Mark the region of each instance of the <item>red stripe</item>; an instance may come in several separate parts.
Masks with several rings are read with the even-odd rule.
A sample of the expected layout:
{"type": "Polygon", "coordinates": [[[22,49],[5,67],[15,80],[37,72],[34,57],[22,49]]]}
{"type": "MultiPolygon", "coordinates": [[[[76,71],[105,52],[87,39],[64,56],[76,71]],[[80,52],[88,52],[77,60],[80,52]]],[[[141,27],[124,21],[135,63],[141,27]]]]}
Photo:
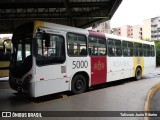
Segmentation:
{"type": "Polygon", "coordinates": [[[40,78],[40,80],[44,80],[44,78],[40,78]]]}
{"type": "Polygon", "coordinates": [[[89,31],[89,35],[95,37],[105,38],[105,34],[101,32],[89,31]]]}

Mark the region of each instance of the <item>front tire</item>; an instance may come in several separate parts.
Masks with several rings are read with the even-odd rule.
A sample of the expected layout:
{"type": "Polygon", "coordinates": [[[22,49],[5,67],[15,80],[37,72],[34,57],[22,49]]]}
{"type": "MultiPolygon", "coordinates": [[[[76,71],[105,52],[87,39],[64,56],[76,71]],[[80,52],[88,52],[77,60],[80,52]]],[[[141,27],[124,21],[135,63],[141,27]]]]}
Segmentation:
{"type": "Polygon", "coordinates": [[[86,78],[82,75],[77,75],[72,79],[71,88],[71,92],[74,94],[79,94],[85,92],[87,87],[86,78]]]}
{"type": "Polygon", "coordinates": [[[142,71],[140,67],[137,67],[135,75],[135,79],[138,80],[140,80],[142,77],[142,71]]]}

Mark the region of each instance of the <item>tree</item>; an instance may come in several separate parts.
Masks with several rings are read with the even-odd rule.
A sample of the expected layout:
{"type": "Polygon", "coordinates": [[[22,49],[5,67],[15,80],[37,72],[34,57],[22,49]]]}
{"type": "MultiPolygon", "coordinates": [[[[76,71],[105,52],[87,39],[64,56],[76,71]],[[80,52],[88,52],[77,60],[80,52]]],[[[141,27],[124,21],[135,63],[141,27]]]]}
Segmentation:
{"type": "Polygon", "coordinates": [[[156,42],[156,65],[159,66],[160,66],[160,42],[156,42]]]}

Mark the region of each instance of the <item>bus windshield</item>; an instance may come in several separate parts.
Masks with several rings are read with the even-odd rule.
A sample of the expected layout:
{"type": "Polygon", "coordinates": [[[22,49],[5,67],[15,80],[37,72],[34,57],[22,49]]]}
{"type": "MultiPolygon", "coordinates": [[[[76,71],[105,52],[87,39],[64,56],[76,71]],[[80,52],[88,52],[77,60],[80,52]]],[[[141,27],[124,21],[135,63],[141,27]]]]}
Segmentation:
{"type": "Polygon", "coordinates": [[[13,51],[11,61],[12,66],[11,67],[15,66],[14,67],[14,69],[18,69],[14,71],[16,71],[18,71],[18,73],[15,73],[12,70],[12,74],[13,73],[16,75],[14,76],[20,77],[22,76],[31,69],[32,65],[32,43],[31,45],[32,38],[31,36],[27,36],[22,38],[17,39],[13,39],[13,51]]]}

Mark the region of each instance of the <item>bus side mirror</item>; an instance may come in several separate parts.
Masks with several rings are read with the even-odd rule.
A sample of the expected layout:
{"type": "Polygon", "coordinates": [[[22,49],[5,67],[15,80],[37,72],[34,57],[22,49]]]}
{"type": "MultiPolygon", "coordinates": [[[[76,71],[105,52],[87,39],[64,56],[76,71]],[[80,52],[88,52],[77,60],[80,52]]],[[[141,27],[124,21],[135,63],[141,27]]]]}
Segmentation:
{"type": "Polygon", "coordinates": [[[33,54],[36,58],[38,54],[38,50],[37,47],[38,49],[37,44],[37,39],[35,38],[33,38],[33,54]]]}
{"type": "Polygon", "coordinates": [[[45,47],[50,47],[50,36],[48,34],[44,33],[45,45],[45,47]]]}
{"type": "Polygon", "coordinates": [[[40,32],[37,32],[36,35],[36,39],[43,39],[44,37],[44,33],[40,32]]]}

